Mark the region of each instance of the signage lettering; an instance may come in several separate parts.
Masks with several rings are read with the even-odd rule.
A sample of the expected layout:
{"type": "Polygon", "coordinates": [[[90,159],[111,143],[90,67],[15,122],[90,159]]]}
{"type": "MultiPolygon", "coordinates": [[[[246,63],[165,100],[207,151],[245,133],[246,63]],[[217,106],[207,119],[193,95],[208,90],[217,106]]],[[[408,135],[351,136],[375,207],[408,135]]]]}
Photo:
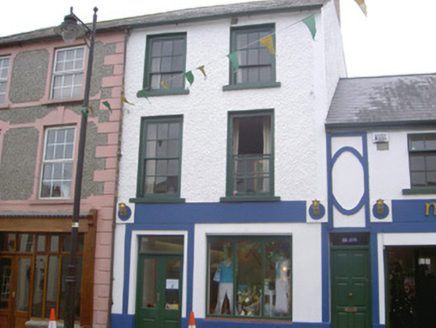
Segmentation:
{"type": "Polygon", "coordinates": [[[425,215],[428,216],[429,216],[431,207],[433,207],[433,215],[435,215],[436,217],[436,203],[428,203],[424,204],[426,205],[426,211],[425,215]]]}

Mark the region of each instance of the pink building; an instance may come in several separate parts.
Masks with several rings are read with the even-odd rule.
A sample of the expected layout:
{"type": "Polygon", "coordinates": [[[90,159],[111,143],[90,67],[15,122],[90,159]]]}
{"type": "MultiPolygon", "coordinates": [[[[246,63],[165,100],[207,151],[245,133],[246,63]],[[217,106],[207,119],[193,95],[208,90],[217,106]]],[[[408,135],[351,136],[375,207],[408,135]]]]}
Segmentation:
{"type": "MultiPolygon", "coordinates": [[[[55,309],[59,322],[65,317],[65,276],[69,258],[74,186],[82,105],[89,48],[82,38],[68,47],[50,28],[31,32],[0,38],[0,267],[0,327],[32,327],[42,320],[49,320],[51,308],[55,309]]],[[[88,121],[79,230],[76,323],[86,327],[96,324],[101,328],[108,325],[111,301],[111,264],[118,156],[122,86],[123,82],[125,42],[124,30],[103,24],[97,26],[90,96],[90,111],[88,121]],[[105,104],[106,100],[110,104],[111,112],[105,104]]]]}

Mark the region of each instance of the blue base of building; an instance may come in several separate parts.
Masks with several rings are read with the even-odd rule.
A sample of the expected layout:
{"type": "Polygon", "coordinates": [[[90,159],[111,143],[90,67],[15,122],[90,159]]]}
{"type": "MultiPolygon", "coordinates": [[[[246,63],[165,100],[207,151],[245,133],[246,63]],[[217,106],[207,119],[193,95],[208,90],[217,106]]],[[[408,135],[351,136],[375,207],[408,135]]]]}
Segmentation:
{"type": "MultiPolygon", "coordinates": [[[[195,319],[196,328],[252,328],[300,328],[330,328],[330,323],[316,323],[294,322],[290,323],[268,322],[251,322],[235,321],[213,320],[195,319]]],[[[111,314],[111,328],[135,328],[135,315],[115,314],[111,314]]],[[[181,328],[187,328],[189,325],[189,318],[182,318],[181,328]]],[[[374,326],[373,328],[384,328],[383,324],[378,326],[374,326]]]]}

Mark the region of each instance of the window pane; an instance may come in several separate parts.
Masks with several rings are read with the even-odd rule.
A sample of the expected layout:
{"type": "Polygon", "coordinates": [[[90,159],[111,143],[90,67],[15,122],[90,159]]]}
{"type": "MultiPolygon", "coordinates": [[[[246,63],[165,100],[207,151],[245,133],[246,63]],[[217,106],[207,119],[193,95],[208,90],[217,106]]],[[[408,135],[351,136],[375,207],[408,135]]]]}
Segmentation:
{"type": "Polygon", "coordinates": [[[46,236],[44,235],[39,235],[37,238],[37,252],[41,252],[45,251],[46,236]]]}
{"type": "Polygon", "coordinates": [[[416,173],[415,171],[415,173],[411,173],[411,181],[412,187],[425,186],[426,186],[426,180],[425,173],[421,172],[416,173]]]}
{"type": "Polygon", "coordinates": [[[178,123],[170,123],[169,126],[169,139],[177,139],[179,138],[180,124],[178,123]]]}
{"type": "Polygon", "coordinates": [[[17,282],[17,287],[15,307],[15,311],[21,311],[28,312],[29,300],[30,281],[31,263],[31,258],[20,258],[18,261],[17,278],[18,284],[17,282]]]}
{"type": "Polygon", "coordinates": [[[270,81],[272,78],[271,71],[271,67],[260,67],[259,70],[259,81],[262,82],[270,81]]]}
{"type": "Polygon", "coordinates": [[[154,57],[161,56],[162,52],[162,42],[160,41],[154,41],[152,44],[152,56],[154,57]]]}
{"type": "Polygon", "coordinates": [[[426,156],[426,170],[428,171],[432,171],[436,170],[436,156],[434,155],[432,156],[426,156]]]}
{"type": "Polygon", "coordinates": [[[158,126],[158,140],[167,139],[168,135],[168,124],[166,123],[160,123],[158,126]]]}
{"type": "Polygon", "coordinates": [[[178,156],[179,152],[179,141],[177,140],[173,141],[170,141],[168,144],[168,156],[173,157],[178,156]]]}
{"type": "Polygon", "coordinates": [[[167,160],[158,160],[160,161],[155,161],[157,162],[157,166],[156,175],[160,176],[168,174],[167,173],[167,160]]]}
{"type": "Polygon", "coordinates": [[[183,252],[184,238],[183,236],[142,236],[140,240],[140,252],[167,252],[171,251],[178,252],[183,252]]]}
{"type": "Polygon", "coordinates": [[[148,124],[147,127],[147,140],[154,140],[156,139],[157,131],[157,124],[148,124]]]}
{"type": "Polygon", "coordinates": [[[436,134],[427,134],[426,137],[425,148],[429,150],[436,150],[436,134]]]}
{"type": "Polygon", "coordinates": [[[411,139],[411,150],[423,150],[424,148],[424,140],[419,136],[413,136],[411,139]]]}
{"type": "MultiPolygon", "coordinates": [[[[167,259],[165,262],[165,281],[167,282],[172,281],[179,280],[181,275],[181,263],[180,259],[167,259]]],[[[174,310],[179,310],[180,296],[179,291],[181,291],[177,283],[177,288],[168,288],[168,285],[165,289],[165,310],[169,311],[174,310]]]]}
{"type": "Polygon", "coordinates": [[[171,40],[169,41],[165,41],[163,42],[162,53],[163,56],[168,56],[172,55],[173,43],[173,41],[171,40]]]}
{"type": "Polygon", "coordinates": [[[418,170],[423,170],[425,169],[425,165],[424,156],[414,156],[410,158],[410,166],[411,170],[415,171],[418,170]]]}
{"type": "Polygon", "coordinates": [[[1,258],[0,261],[0,309],[8,309],[9,307],[10,290],[11,270],[11,259],[5,258],[1,258]]]}
{"type": "Polygon", "coordinates": [[[19,253],[20,252],[33,252],[33,247],[34,235],[32,234],[19,234],[17,244],[19,253]]]}
{"type": "Polygon", "coordinates": [[[167,150],[168,146],[168,142],[166,141],[159,140],[157,143],[157,157],[167,157],[168,155],[167,150]]]}
{"type": "Polygon", "coordinates": [[[142,309],[151,308],[156,308],[156,297],[157,293],[156,289],[157,269],[157,259],[143,259],[144,263],[143,265],[144,271],[142,277],[137,277],[140,279],[143,286],[141,306],[142,309]]]}
{"type": "Polygon", "coordinates": [[[233,252],[233,243],[225,239],[214,241],[209,243],[209,271],[210,275],[209,280],[209,304],[208,308],[209,314],[228,315],[232,315],[234,308],[233,306],[234,302],[233,289],[234,275],[233,252]]]}
{"type": "MultiPolygon", "coordinates": [[[[57,300],[58,284],[51,283],[47,283],[46,292],[46,304],[45,302],[46,309],[45,314],[45,318],[49,317],[51,307],[56,309],[57,305],[57,300]]],[[[58,282],[59,278],[59,256],[49,256],[49,263],[48,267],[47,276],[48,277],[47,282],[58,282]]]]}
{"type": "Polygon", "coordinates": [[[436,184],[436,172],[431,172],[427,174],[427,185],[430,186],[435,186],[436,184]]]}
{"type": "Polygon", "coordinates": [[[146,147],[146,158],[152,158],[156,157],[156,145],[157,145],[156,141],[148,141],[146,147]]]}
{"type": "Polygon", "coordinates": [[[184,40],[180,39],[179,40],[175,40],[173,44],[173,54],[176,55],[184,55],[185,50],[184,48],[184,44],[185,44],[184,40]]]}

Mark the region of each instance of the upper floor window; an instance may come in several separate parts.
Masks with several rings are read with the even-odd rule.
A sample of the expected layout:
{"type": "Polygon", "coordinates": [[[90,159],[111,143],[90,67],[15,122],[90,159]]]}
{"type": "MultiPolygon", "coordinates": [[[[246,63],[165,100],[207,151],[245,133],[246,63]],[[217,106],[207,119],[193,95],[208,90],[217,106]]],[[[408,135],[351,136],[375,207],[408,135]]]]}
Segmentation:
{"type": "Polygon", "coordinates": [[[56,51],[56,53],[53,73],[52,94],[52,99],[77,98],[81,96],[82,92],[82,83],[84,71],[84,63],[85,47],[75,47],[77,48],[60,49],[56,51]]]}
{"type": "Polygon", "coordinates": [[[274,181],[273,174],[274,170],[273,151],[273,111],[249,111],[247,112],[237,112],[229,114],[229,135],[228,164],[227,197],[242,197],[246,198],[251,196],[260,197],[258,196],[271,197],[274,195],[274,181]]]}
{"type": "Polygon", "coordinates": [[[242,27],[233,28],[231,31],[231,53],[236,52],[239,64],[239,68],[235,73],[231,64],[230,79],[230,85],[246,85],[247,87],[264,86],[269,84],[273,84],[276,80],[275,71],[275,56],[271,54],[269,50],[260,42],[261,39],[270,35],[274,38],[274,25],[266,25],[242,27]]]}
{"type": "Polygon", "coordinates": [[[6,91],[8,76],[9,70],[10,58],[8,57],[4,57],[0,58],[0,104],[4,103],[6,99],[6,91]]]}
{"type": "Polygon", "coordinates": [[[182,116],[176,116],[174,117],[150,118],[143,119],[142,123],[140,153],[138,181],[138,197],[151,200],[155,199],[176,198],[180,197],[180,182],[181,160],[182,136],[182,116]]]}
{"type": "Polygon", "coordinates": [[[42,170],[40,197],[43,198],[70,198],[71,194],[71,185],[73,173],[73,159],[75,140],[75,127],[64,127],[62,128],[51,128],[46,130],[42,170]]]}
{"type": "Polygon", "coordinates": [[[436,187],[436,132],[431,134],[413,134],[409,135],[409,152],[410,172],[411,188],[426,187],[436,187]]]}
{"type": "Polygon", "coordinates": [[[185,69],[186,55],[186,33],[152,36],[147,37],[147,43],[146,58],[144,80],[144,89],[149,92],[158,93],[172,93],[178,90],[184,91],[184,78],[183,74],[185,69]]]}

